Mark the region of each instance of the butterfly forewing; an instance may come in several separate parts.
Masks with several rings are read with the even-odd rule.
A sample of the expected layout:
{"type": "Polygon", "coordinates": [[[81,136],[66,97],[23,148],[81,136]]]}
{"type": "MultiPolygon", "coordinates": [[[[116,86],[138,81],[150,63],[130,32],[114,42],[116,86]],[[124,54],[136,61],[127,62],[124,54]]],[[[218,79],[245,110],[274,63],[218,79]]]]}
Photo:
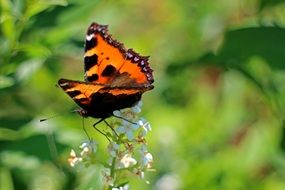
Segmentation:
{"type": "Polygon", "coordinates": [[[148,61],[148,57],[143,57],[138,54],[131,49],[127,50],[124,48],[123,44],[113,39],[108,33],[107,26],[104,26],[93,23],[88,29],[86,38],[85,47],[84,64],[85,62],[85,81],[92,82],[96,82],[104,84],[112,84],[115,79],[116,78],[121,75],[128,74],[130,78],[134,80],[138,84],[150,84],[153,82],[152,71],[149,65],[148,61]]]}

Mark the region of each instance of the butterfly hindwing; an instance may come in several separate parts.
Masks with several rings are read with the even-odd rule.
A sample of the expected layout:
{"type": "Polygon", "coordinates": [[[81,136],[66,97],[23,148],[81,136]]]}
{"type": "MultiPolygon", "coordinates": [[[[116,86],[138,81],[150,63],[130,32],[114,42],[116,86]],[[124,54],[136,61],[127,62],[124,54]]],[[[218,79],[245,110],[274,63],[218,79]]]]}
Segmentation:
{"type": "Polygon", "coordinates": [[[92,94],[98,91],[102,88],[102,86],[93,84],[89,84],[84,82],[77,81],[65,79],[61,79],[58,81],[58,85],[75,101],[79,106],[84,108],[88,106],[90,103],[92,94]]]}
{"type": "Polygon", "coordinates": [[[147,89],[140,87],[118,87],[104,86],[104,85],[87,82],[83,82],[65,79],[60,79],[57,84],[82,108],[87,111],[89,115],[96,117],[106,117],[115,110],[120,109],[123,107],[130,107],[141,98],[141,94],[147,89]]]}

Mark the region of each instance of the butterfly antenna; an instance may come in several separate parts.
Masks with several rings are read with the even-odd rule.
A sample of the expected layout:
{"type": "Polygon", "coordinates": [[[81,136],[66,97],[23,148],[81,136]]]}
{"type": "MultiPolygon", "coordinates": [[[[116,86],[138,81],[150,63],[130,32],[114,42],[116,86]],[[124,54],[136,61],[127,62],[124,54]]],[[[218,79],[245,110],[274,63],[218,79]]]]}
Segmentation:
{"type": "Polygon", "coordinates": [[[57,114],[59,115],[55,115],[47,118],[40,119],[40,122],[44,122],[45,121],[56,117],[61,116],[61,114],[57,114]]]}
{"type": "Polygon", "coordinates": [[[59,114],[46,118],[41,119],[38,121],[43,122],[50,119],[64,115],[70,113],[77,113],[80,111],[76,110],[73,110],[69,112],[64,114],[59,114]]]}

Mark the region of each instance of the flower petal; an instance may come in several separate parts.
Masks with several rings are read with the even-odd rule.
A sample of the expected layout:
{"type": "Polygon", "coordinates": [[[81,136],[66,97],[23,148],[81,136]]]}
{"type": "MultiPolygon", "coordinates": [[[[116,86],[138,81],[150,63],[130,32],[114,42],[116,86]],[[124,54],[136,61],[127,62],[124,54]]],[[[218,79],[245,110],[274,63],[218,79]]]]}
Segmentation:
{"type": "Polygon", "coordinates": [[[137,130],[140,126],[136,124],[133,124],[129,127],[133,130],[137,130]]]}
{"type": "Polygon", "coordinates": [[[130,140],[130,141],[134,139],[134,135],[132,131],[130,130],[126,132],[126,137],[127,135],[128,140],[130,140]]]}
{"type": "Polygon", "coordinates": [[[126,128],[124,126],[120,126],[116,128],[116,132],[120,134],[122,134],[126,132],[126,128]]]}
{"type": "Polygon", "coordinates": [[[139,106],[135,106],[131,108],[134,113],[140,113],[141,112],[141,108],[139,106]]]}
{"type": "Polygon", "coordinates": [[[119,110],[115,110],[114,112],[113,110],[113,115],[121,117],[122,114],[121,113],[119,110]]]}

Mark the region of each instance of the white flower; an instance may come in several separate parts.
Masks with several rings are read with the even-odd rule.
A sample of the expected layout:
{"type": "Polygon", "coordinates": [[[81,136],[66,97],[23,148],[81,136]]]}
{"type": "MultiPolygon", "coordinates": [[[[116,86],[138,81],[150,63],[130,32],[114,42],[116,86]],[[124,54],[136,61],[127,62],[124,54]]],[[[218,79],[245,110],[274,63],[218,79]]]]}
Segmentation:
{"type": "Polygon", "coordinates": [[[70,157],[76,157],[76,154],[74,150],[72,149],[71,148],[70,157]]]}
{"type": "Polygon", "coordinates": [[[104,185],[107,186],[113,186],[114,184],[114,180],[111,176],[110,173],[111,173],[109,168],[104,168],[102,172],[103,176],[103,180],[102,180],[104,185]]]}
{"type": "Polygon", "coordinates": [[[133,106],[135,107],[131,108],[134,113],[140,113],[141,112],[141,108],[137,106],[133,106]]]}
{"type": "Polygon", "coordinates": [[[112,190],[129,190],[129,186],[130,185],[126,184],[123,186],[117,187],[113,187],[112,190]]]}
{"type": "Polygon", "coordinates": [[[112,157],[116,157],[118,149],[119,149],[119,145],[112,141],[111,143],[110,141],[110,143],[107,148],[107,149],[109,153],[112,157]]]}
{"type": "Polygon", "coordinates": [[[134,168],[132,172],[137,176],[141,178],[142,179],[144,179],[145,175],[144,177],[144,173],[141,169],[135,168],[134,168]]]}
{"type": "Polygon", "coordinates": [[[125,125],[120,126],[116,129],[117,133],[121,134],[125,134],[130,142],[132,140],[134,139],[134,132],[140,127],[136,124],[131,124],[128,122],[126,123],[125,124],[125,125]]]}
{"type": "Polygon", "coordinates": [[[132,172],[133,173],[137,176],[142,179],[148,184],[149,184],[151,183],[147,180],[145,180],[145,178],[144,171],[140,168],[134,168],[132,172]]]}
{"type": "Polygon", "coordinates": [[[130,154],[126,154],[120,159],[119,164],[119,168],[124,167],[122,168],[127,168],[136,164],[137,162],[130,154]]]}
{"type": "MultiPolygon", "coordinates": [[[[107,147],[107,153],[108,155],[107,164],[103,166],[102,175],[102,180],[104,187],[108,187],[108,189],[117,190],[128,190],[129,188],[128,184],[122,185],[124,184],[118,185],[117,183],[122,181],[125,175],[122,172],[128,171],[147,182],[145,179],[145,171],[148,171],[153,162],[153,156],[147,149],[147,143],[145,137],[151,129],[149,122],[142,118],[139,119],[137,113],[141,112],[142,101],[133,107],[121,110],[114,110],[113,115],[119,119],[112,125],[115,131],[114,133],[108,133],[108,137],[109,143],[107,147]]],[[[94,163],[105,163],[107,162],[97,160],[93,154],[97,152],[98,146],[95,141],[86,141],[80,145],[80,154],[76,155],[75,151],[71,150],[68,162],[72,167],[87,166],[94,163]]]]}
{"type": "Polygon", "coordinates": [[[121,111],[117,110],[115,110],[114,112],[113,110],[113,115],[120,117],[122,117],[121,111]]]}
{"type": "Polygon", "coordinates": [[[82,161],[82,158],[81,157],[77,157],[75,151],[72,149],[70,153],[70,155],[68,159],[69,165],[72,167],[76,166],[78,163],[82,161]]]}
{"type": "Polygon", "coordinates": [[[140,162],[142,167],[145,168],[145,167],[147,168],[151,168],[151,166],[153,162],[153,158],[152,154],[148,152],[147,147],[144,143],[139,149],[138,151],[141,156],[141,162],[140,162]]]}
{"type": "Polygon", "coordinates": [[[151,168],[153,160],[153,158],[152,154],[148,152],[149,153],[145,153],[142,158],[142,165],[147,168],[151,168]]]}
{"type": "Polygon", "coordinates": [[[138,121],[138,125],[141,129],[142,127],[142,133],[141,131],[139,135],[143,137],[147,135],[146,134],[150,131],[151,131],[151,127],[149,121],[148,123],[145,119],[141,119],[138,121]]]}
{"type": "Polygon", "coordinates": [[[140,113],[141,112],[142,102],[143,101],[139,101],[136,105],[131,108],[131,110],[135,113],[140,113]]]}
{"type": "Polygon", "coordinates": [[[136,106],[142,107],[143,103],[141,100],[136,104],[136,106]]]}
{"type": "Polygon", "coordinates": [[[120,134],[121,134],[125,133],[125,127],[124,126],[120,126],[116,128],[116,132],[120,134]]]}
{"type": "Polygon", "coordinates": [[[82,157],[90,155],[91,153],[95,153],[97,150],[97,144],[96,142],[91,140],[92,141],[87,141],[81,144],[80,147],[82,150],[80,154],[82,157]]]}
{"type": "Polygon", "coordinates": [[[140,154],[143,155],[148,152],[147,147],[144,143],[142,146],[141,144],[141,146],[138,151],[139,151],[140,154]]]}

